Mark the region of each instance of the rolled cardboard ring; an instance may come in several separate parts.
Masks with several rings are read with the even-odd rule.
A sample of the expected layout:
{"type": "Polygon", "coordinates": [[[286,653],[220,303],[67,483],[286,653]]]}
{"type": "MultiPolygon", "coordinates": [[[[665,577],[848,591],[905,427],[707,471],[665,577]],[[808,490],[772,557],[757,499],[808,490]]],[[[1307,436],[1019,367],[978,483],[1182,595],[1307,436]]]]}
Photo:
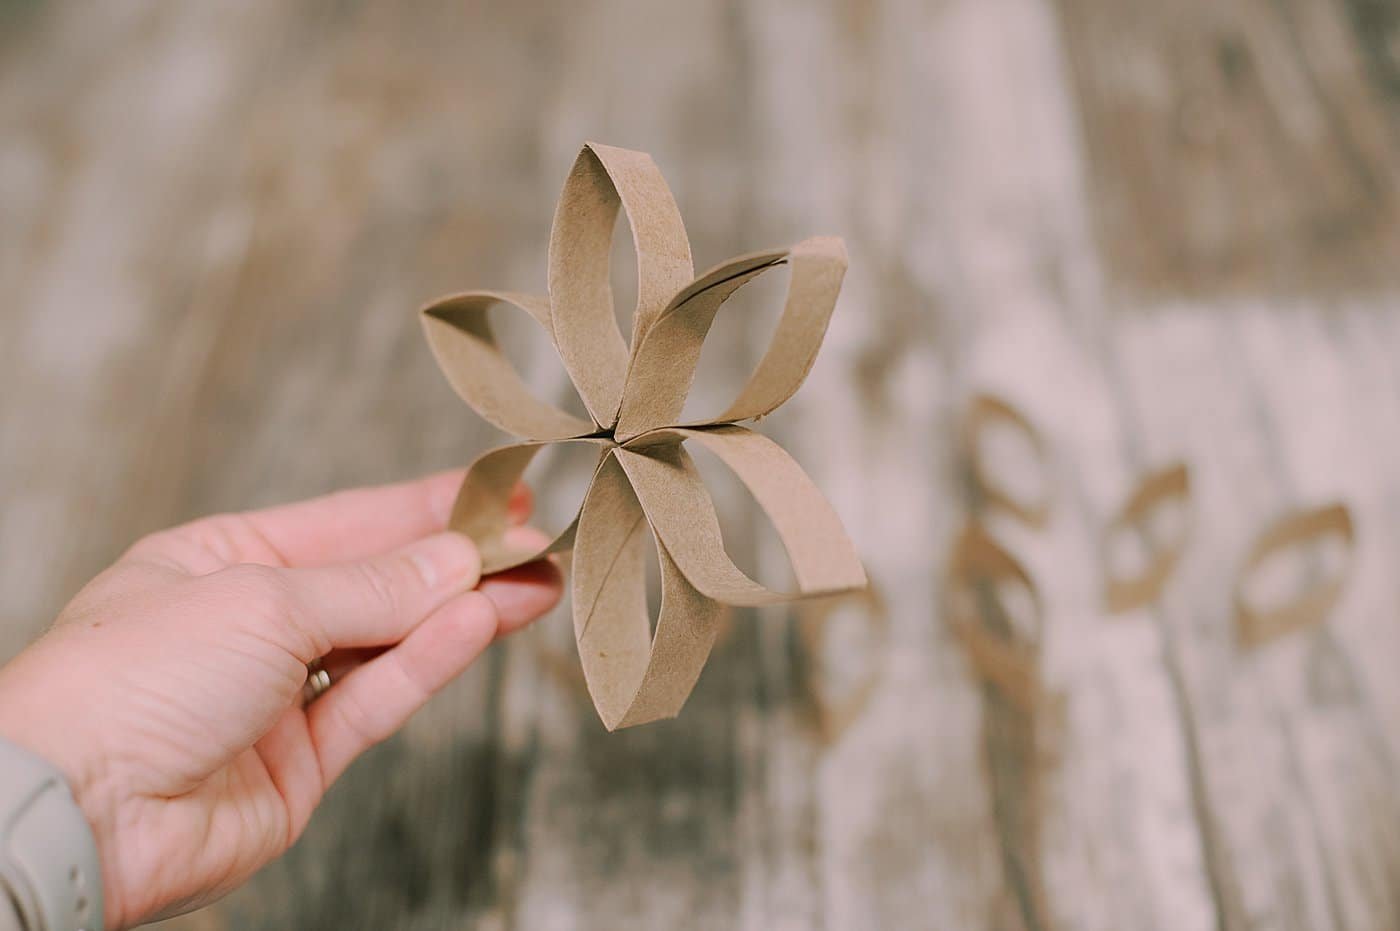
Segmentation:
{"type": "Polygon", "coordinates": [[[980,523],[974,520],[966,525],[954,543],[945,575],[945,613],[955,634],[962,643],[979,677],[1025,711],[1032,711],[1042,698],[1039,664],[1044,612],[1038,589],[1019,561],[997,543],[980,523]],[[1031,631],[1020,632],[991,629],[981,605],[984,599],[994,597],[997,584],[1007,582],[1018,584],[1029,594],[1032,609],[1031,631]]]}
{"type": "Polygon", "coordinates": [[[1191,492],[1188,466],[1178,462],[1145,476],[1105,530],[1102,544],[1105,581],[1104,597],[1106,609],[1112,613],[1121,613],[1154,601],[1158,598],[1165,583],[1177,566],[1191,532],[1190,500],[1191,492]],[[1115,574],[1111,545],[1117,535],[1138,529],[1148,550],[1147,562],[1140,572],[1126,577],[1115,574]],[[1148,518],[1160,508],[1177,500],[1187,511],[1174,536],[1164,541],[1154,539],[1148,531],[1148,518]]]}
{"type": "Polygon", "coordinates": [[[971,400],[961,426],[960,442],[968,470],[976,507],[1004,510],[1031,527],[1040,528],[1047,522],[1051,503],[1047,448],[1038,431],[1022,413],[1007,401],[989,394],[978,394],[971,400]],[[998,421],[1008,424],[1025,437],[1033,449],[1043,480],[1043,497],[1037,501],[1018,500],[1012,493],[997,483],[987,470],[980,446],[981,433],[990,425],[998,421]]]}
{"type": "MultiPolygon", "coordinates": [[[[878,652],[859,681],[849,693],[834,700],[829,696],[824,675],[819,672],[808,679],[819,734],[826,745],[835,744],[867,708],[884,673],[884,648],[888,645],[890,624],[887,606],[872,580],[864,590],[795,604],[799,636],[809,658],[820,657],[826,644],[828,624],[834,611],[846,606],[857,605],[865,612],[875,636],[878,652]]],[[[820,662],[813,664],[816,669],[821,669],[820,662]]]]}
{"type": "Polygon", "coordinates": [[[1263,531],[1253,544],[1235,584],[1234,594],[1237,638],[1242,646],[1255,647],[1295,631],[1320,624],[1336,603],[1349,576],[1354,555],[1355,533],[1350,511],[1344,503],[1335,503],[1321,507],[1300,511],[1280,518],[1263,531]],[[1287,604],[1261,608],[1250,601],[1247,584],[1249,577],[1272,556],[1287,549],[1316,543],[1329,536],[1337,536],[1345,546],[1345,556],[1339,568],[1332,576],[1310,586],[1287,604]]]}

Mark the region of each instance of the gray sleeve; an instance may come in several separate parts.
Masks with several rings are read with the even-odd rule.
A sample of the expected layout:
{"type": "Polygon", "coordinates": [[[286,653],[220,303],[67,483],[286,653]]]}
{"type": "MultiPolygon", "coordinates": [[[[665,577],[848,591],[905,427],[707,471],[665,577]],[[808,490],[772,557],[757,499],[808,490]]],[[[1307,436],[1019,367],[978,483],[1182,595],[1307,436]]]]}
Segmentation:
{"type": "Polygon", "coordinates": [[[102,931],[103,912],[100,865],[92,831],[58,769],[13,743],[0,739],[0,931],[102,931]]]}

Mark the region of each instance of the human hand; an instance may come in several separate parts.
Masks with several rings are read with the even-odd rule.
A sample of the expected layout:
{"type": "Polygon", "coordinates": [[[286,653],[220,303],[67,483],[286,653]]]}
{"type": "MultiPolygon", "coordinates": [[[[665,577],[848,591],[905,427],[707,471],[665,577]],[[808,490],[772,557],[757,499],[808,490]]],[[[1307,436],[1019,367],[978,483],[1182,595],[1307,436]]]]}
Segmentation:
{"type": "MultiPolygon", "coordinates": [[[[461,474],[457,471],[402,485],[358,490],[258,512],[212,517],[145,537],[76,596],[49,632],[0,671],[0,734],[62,769],[96,836],[102,864],[107,928],[123,927],[205,905],[235,888],[296,841],[328,786],[366,749],[395,732],[433,694],[469,665],[496,636],[515,630],[554,606],[561,592],[559,573],[548,561],[481,579],[478,553],[468,538],[443,531],[461,474]],[[332,687],[305,708],[298,703],[310,662],[320,658],[332,676],[332,687]]],[[[522,524],[531,506],[523,485],[512,500],[512,516],[522,524]]],[[[539,532],[518,525],[513,531],[522,547],[540,544],[539,532]]]]}

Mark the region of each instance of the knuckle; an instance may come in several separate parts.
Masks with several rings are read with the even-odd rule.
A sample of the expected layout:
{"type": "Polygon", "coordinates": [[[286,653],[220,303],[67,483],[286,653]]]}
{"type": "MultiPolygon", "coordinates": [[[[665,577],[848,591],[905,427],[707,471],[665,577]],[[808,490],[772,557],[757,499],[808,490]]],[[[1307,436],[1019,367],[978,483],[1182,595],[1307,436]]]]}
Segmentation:
{"type": "Polygon", "coordinates": [[[123,560],[169,561],[187,560],[195,548],[194,544],[175,529],[165,529],[147,534],[138,539],[126,549],[122,556],[123,560]]]}
{"type": "Polygon", "coordinates": [[[421,677],[417,675],[404,663],[401,653],[392,653],[392,667],[399,681],[399,687],[403,695],[407,696],[413,708],[420,707],[430,699],[434,690],[422,681],[421,677]]]}
{"type": "Polygon", "coordinates": [[[279,617],[295,613],[295,603],[292,590],[285,577],[275,569],[259,565],[241,564],[232,569],[235,585],[249,601],[253,607],[264,613],[279,617]]]}
{"type": "Polygon", "coordinates": [[[335,705],[336,713],[342,727],[352,736],[354,740],[365,748],[380,743],[392,734],[392,728],[387,727],[381,714],[357,695],[346,695],[335,705]]]}
{"type": "Polygon", "coordinates": [[[232,566],[249,559],[256,559],[274,565],[283,564],[281,556],[257,531],[243,514],[223,513],[203,517],[182,525],[152,533],[140,539],[125,552],[127,557],[141,559],[162,558],[175,561],[196,571],[213,571],[219,568],[232,566]]]}
{"type": "Polygon", "coordinates": [[[401,560],[396,558],[388,561],[372,561],[359,564],[359,572],[368,596],[388,614],[396,618],[402,617],[404,612],[405,568],[401,560]]]}
{"type": "Polygon", "coordinates": [[[236,514],[218,514],[201,518],[169,532],[179,535],[193,547],[203,550],[224,563],[233,564],[238,562],[238,555],[243,549],[239,533],[240,524],[236,514]]]}
{"type": "Polygon", "coordinates": [[[237,609],[239,615],[258,625],[284,630],[290,625],[299,629],[300,614],[295,594],[285,574],[274,568],[256,564],[241,563],[220,571],[214,577],[224,590],[224,595],[237,609]]]}
{"type": "Polygon", "coordinates": [[[230,567],[218,574],[224,581],[257,604],[273,608],[290,608],[290,589],[282,574],[274,568],[258,564],[241,563],[230,567]]]}

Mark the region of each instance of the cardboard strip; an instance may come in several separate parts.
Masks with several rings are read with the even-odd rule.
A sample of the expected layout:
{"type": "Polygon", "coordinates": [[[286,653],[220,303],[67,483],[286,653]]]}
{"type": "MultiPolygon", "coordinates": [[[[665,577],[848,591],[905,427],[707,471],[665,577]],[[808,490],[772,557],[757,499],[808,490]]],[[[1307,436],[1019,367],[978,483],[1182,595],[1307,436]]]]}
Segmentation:
{"type": "Polygon", "coordinates": [[[945,611],[955,635],[961,640],[980,677],[1025,711],[1031,711],[1044,700],[1039,671],[1040,638],[1043,630],[1043,607],[1037,587],[1020,563],[993,539],[982,524],[974,520],[966,525],[951,549],[945,579],[945,611]],[[1008,582],[1022,586],[1029,595],[1034,611],[1034,632],[1018,635],[1006,628],[1004,610],[999,605],[998,586],[1008,582]]]}
{"type": "Polygon", "coordinates": [[[833,594],[865,587],[867,577],[837,515],[797,463],[773,441],[746,428],[731,425],[708,429],[670,429],[647,434],[638,446],[618,448],[614,453],[629,479],[652,527],[687,579],[702,593],[727,605],[754,606],[790,600],[795,597],[833,594]],[[778,592],[759,584],[736,567],[726,553],[714,504],[695,466],[679,441],[687,439],[702,444],[732,469],[771,520],[787,552],[797,584],[796,592],[778,592]]]}
{"type": "MultiPolygon", "coordinates": [[[[511,526],[508,507],[511,494],[536,454],[547,444],[543,442],[528,442],[493,449],[479,456],[468,468],[454,504],[448,528],[471,537],[481,553],[483,574],[495,573],[542,558],[548,554],[566,551],[572,547],[577,517],[543,549],[524,552],[507,547],[505,537],[511,526]]],[[[581,438],[555,442],[581,443],[597,446],[601,453],[609,444],[603,439],[581,438]]]]}
{"type": "Polygon", "coordinates": [[[531,440],[554,440],[596,432],[597,425],[573,416],[541,400],[531,393],[495,338],[488,315],[489,308],[501,304],[524,310],[550,334],[548,298],[507,292],[475,291],[442,298],[421,309],[420,318],[430,347],[440,367],[459,396],[491,424],[507,432],[531,440]]]}
{"type": "Polygon", "coordinates": [[[1043,483],[1044,497],[1041,501],[1021,501],[997,483],[987,468],[981,449],[981,435],[990,425],[998,421],[1010,425],[1023,435],[1034,449],[1042,476],[1048,479],[1049,467],[1047,449],[1039,433],[1029,420],[1009,402],[988,394],[979,394],[972,399],[962,423],[960,441],[968,468],[974,507],[999,508],[1011,514],[1023,523],[1036,528],[1042,528],[1048,519],[1050,504],[1050,484],[1048,480],[1043,483]]]}
{"type": "Polygon", "coordinates": [[[1336,603],[1350,572],[1354,554],[1355,534],[1351,516],[1346,504],[1335,504],[1287,515],[1270,526],[1255,540],[1236,583],[1235,594],[1237,636],[1243,646],[1254,647],[1294,631],[1320,624],[1336,603]],[[1247,583],[1249,576],[1274,555],[1289,548],[1314,545],[1329,536],[1335,536],[1345,545],[1345,556],[1335,574],[1308,586],[1291,602],[1279,606],[1259,607],[1250,602],[1247,583]]]}
{"type": "Polygon", "coordinates": [[[1188,467],[1183,463],[1175,463],[1145,477],[1104,532],[1103,555],[1105,582],[1105,606],[1110,613],[1121,613],[1155,601],[1159,596],[1166,581],[1175,570],[1191,531],[1189,506],[1191,491],[1188,467]],[[1136,574],[1124,576],[1114,566],[1112,542],[1117,535],[1136,531],[1148,553],[1146,565],[1136,574]],[[1186,517],[1177,526],[1177,532],[1171,539],[1159,540],[1152,536],[1149,518],[1155,511],[1175,501],[1186,511],[1186,517]]]}
{"type": "Polygon", "coordinates": [[[552,307],[553,335],[562,359],[593,418],[606,429],[615,425],[628,368],[629,346],[617,326],[610,282],[610,253],[618,209],[624,209],[632,230],[638,270],[638,298],[633,317],[632,345],[638,343],[667,304],[694,276],[688,238],[677,205],[659,170],[648,154],[587,142],[580,153],[566,181],[558,204],[550,239],[548,284],[552,307]]]}
{"type": "Polygon", "coordinates": [[[586,497],[578,523],[578,544],[574,559],[573,592],[575,631],[585,678],[594,703],[608,731],[677,715],[707,660],[719,626],[722,606],[697,592],[680,573],[663,545],[657,545],[661,569],[662,599],[656,630],[652,635],[647,604],[645,548],[650,534],[641,506],[617,461],[616,450],[606,456],[586,497]]]}

